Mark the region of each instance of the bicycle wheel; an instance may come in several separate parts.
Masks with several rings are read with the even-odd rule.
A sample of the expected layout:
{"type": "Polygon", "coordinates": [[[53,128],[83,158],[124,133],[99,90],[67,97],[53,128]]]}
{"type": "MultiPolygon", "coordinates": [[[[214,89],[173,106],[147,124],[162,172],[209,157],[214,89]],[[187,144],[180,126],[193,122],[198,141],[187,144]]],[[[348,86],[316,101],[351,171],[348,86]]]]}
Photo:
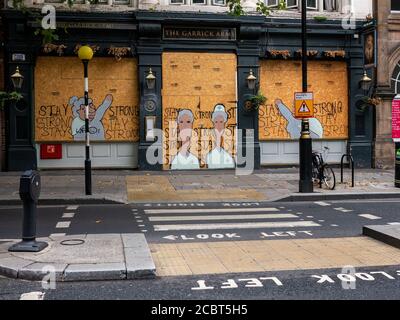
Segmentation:
{"type": "Polygon", "coordinates": [[[333,190],[335,189],[336,182],[336,178],[333,169],[327,165],[324,165],[323,168],[323,182],[328,189],[333,190]]]}

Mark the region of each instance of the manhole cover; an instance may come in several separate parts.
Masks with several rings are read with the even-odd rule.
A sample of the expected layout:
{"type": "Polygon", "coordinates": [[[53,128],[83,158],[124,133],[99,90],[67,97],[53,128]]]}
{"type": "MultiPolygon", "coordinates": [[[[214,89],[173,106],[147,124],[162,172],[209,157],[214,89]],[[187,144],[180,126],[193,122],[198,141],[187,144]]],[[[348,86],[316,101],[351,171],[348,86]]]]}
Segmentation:
{"type": "Polygon", "coordinates": [[[76,245],[80,245],[84,244],[85,241],[81,239],[67,239],[69,240],[64,240],[59,243],[62,245],[66,245],[71,246],[76,245]]]}

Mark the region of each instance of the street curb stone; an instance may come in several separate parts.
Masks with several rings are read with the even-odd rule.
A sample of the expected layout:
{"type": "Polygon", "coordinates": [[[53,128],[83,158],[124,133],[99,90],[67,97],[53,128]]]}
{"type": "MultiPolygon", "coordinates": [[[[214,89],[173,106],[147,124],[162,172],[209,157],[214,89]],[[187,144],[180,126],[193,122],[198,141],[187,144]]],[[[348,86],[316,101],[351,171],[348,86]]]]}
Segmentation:
{"type": "Polygon", "coordinates": [[[381,199],[400,198],[400,193],[395,192],[375,193],[367,192],[362,193],[336,193],[330,194],[326,193],[314,194],[316,193],[296,194],[292,194],[289,196],[274,200],[273,202],[287,202],[316,201],[343,200],[347,200],[370,199],[381,199]]]}
{"type": "Polygon", "coordinates": [[[372,238],[382,242],[400,249],[400,226],[384,225],[371,225],[367,226],[363,226],[363,235],[368,236],[372,238]]]}
{"type": "Polygon", "coordinates": [[[126,270],[125,263],[103,263],[101,264],[71,264],[65,269],[63,277],[63,281],[79,281],[102,280],[122,280],[126,278],[126,270]]]}
{"type": "MultiPolygon", "coordinates": [[[[68,199],[64,198],[43,198],[38,200],[38,205],[72,205],[77,204],[81,205],[102,204],[128,204],[125,201],[106,198],[72,198],[68,199]]],[[[9,206],[22,205],[22,201],[19,199],[0,199],[0,205],[9,206]]]]}
{"type": "Polygon", "coordinates": [[[50,267],[54,268],[55,274],[55,278],[57,281],[61,281],[63,277],[64,270],[67,268],[67,264],[63,264],[57,263],[56,264],[42,263],[35,262],[25,267],[18,271],[18,278],[26,280],[37,281],[42,280],[44,276],[49,275],[50,269],[45,267],[50,267]]]}
{"type": "Polygon", "coordinates": [[[123,234],[121,235],[123,243],[126,265],[127,275],[127,279],[150,278],[154,278],[156,275],[156,268],[153,260],[151,254],[150,249],[144,235],[142,234],[123,234]]]}
{"type": "Polygon", "coordinates": [[[1,259],[0,262],[0,275],[7,276],[5,277],[17,278],[20,270],[29,265],[34,263],[34,261],[24,259],[10,255],[10,257],[9,258],[1,259]]]}

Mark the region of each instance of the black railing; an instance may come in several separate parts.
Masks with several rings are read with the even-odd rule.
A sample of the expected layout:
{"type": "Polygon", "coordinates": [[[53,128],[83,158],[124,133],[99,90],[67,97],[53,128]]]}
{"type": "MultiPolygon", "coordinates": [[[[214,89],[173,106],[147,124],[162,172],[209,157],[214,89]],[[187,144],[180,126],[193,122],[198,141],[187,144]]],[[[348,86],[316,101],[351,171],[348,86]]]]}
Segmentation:
{"type": "Polygon", "coordinates": [[[344,163],[344,159],[346,156],[349,163],[349,166],[351,166],[352,184],[353,189],[355,185],[354,168],[354,160],[351,154],[344,154],[341,159],[341,183],[343,183],[343,173],[344,163]]]}

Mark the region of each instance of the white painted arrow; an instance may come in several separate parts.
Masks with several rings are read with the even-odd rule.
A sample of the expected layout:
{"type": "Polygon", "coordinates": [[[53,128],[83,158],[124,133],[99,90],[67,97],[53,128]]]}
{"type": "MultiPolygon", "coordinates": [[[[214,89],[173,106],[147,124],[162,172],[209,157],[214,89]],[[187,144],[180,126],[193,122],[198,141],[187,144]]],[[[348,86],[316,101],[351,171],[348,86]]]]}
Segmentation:
{"type": "Polygon", "coordinates": [[[179,237],[172,235],[167,236],[163,237],[164,239],[173,240],[177,240],[178,238],[179,237]]]}

